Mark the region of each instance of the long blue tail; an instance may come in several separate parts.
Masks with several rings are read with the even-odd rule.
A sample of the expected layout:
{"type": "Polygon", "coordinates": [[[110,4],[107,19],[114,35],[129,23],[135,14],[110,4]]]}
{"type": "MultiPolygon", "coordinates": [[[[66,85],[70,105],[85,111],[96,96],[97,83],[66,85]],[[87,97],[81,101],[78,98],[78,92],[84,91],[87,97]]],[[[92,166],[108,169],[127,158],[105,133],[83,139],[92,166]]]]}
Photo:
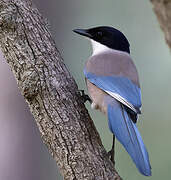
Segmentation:
{"type": "Polygon", "coordinates": [[[119,103],[116,103],[108,105],[108,115],[109,127],[112,132],[113,133],[114,133],[116,137],[124,147],[131,157],[136,166],[143,175],[147,176],[151,176],[151,167],[150,165],[148,153],[142,139],[140,134],[137,128],[136,124],[133,123],[123,106],[119,103]]]}

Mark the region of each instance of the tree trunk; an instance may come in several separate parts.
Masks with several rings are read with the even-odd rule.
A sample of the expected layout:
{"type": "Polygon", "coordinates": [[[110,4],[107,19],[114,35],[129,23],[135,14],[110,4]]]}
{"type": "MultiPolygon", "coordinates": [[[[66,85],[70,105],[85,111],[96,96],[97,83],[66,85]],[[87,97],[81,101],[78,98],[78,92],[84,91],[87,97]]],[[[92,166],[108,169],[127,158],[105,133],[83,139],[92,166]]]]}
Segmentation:
{"type": "Polygon", "coordinates": [[[166,41],[171,51],[171,0],[151,0],[152,3],[154,7],[154,10],[156,14],[160,25],[162,30],[163,30],[163,33],[164,31],[166,41]]]}
{"type": "Polygon", "coordinates": [[[39,128],[42,138],[52,155],[61,171],[65,180],[114,180],[121,180],[112,163],[109,159],[100,139],[99,135],[84,105],[81,101],[81,97],[76,84],[73,78],[68,71],[58,51],[49,31],[46,23],[36,8],[33,8],[30,1],[16,0],[0,0],[0,46],[2,51],[16,78],[20,90],[28,104],[39,128]]]}

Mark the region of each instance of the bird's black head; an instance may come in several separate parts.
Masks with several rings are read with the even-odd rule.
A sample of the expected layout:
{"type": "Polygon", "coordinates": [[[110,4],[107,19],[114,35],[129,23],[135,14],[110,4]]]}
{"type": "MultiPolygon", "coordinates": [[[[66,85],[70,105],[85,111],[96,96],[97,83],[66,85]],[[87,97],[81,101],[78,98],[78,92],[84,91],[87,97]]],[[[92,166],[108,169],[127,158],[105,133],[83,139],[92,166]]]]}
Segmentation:
{"type": "Polygon", "coordinates": [[[123,33],[116,29],[112,27],[104,26],[99,26],[101,27],[97,27],[88,29],[78,29],[72,30],[75,32],[81,35],[85,36],[98,42],[112,49],[113,49],[130,53],[130,47],[129,43],[127,39],[124,35],[123,33]]]}

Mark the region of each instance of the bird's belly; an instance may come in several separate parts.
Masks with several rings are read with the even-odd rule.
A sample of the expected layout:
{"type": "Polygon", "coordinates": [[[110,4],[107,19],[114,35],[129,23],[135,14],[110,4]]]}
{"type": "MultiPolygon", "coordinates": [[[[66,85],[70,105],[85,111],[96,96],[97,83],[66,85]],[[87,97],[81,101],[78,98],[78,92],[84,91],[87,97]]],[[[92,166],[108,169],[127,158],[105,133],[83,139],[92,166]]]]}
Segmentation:
{"type": "Polygon", "coordinates": [[[90,97],[92,99],[92,103],[91,105],[92,109],[97,109],[106,114],[107,114],[107,106],[105,102],[105,97],[108,96],[104,91],[97,87],[88,80],[86,79],[87,83],[87,86],[90,97]]]}

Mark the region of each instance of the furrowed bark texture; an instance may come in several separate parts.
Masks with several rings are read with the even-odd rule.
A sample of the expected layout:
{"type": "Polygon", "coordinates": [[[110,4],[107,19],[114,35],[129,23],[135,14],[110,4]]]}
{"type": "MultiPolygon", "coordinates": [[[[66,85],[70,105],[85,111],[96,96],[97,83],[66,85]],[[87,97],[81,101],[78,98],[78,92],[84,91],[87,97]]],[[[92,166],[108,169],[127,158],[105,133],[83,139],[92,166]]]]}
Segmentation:
{"type": "Polygon", "coordinates": [[[39,128],[42,138],[55,160],[63,175],[65,180],[110,180],[119,180],[121,179],[108,158],[99,136],[91,119],[84,105],[81,101],[80,93],[74,80],[66,68],[63,61],[49,32],[47,25],[37,9],[32,7],[30,1],[14,0],[0,0],[0,46],[3,53],[15,76],[20,90],[28,104],[39,128]]]}
{"type": "Polygon", "coordinates": [[[151,0],[152,4],[153,4],[154,10],[156,14],[160,25],[162,30],[163,30],[163,33],[164,31],[166,41],[171,51],[171,0],[151,0]]]}

